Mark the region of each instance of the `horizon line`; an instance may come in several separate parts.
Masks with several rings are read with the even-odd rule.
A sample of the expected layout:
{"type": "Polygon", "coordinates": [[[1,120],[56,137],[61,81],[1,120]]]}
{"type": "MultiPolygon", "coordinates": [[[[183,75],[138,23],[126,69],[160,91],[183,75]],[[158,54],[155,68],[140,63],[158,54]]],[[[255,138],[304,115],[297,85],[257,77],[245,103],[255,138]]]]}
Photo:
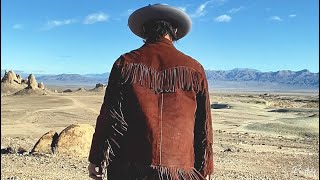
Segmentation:
{"type": "MultiPolygon", "coordinates": [[[[17,72],[27,74],[35,74],[48,75],[52,75],[71,74],[85,75],[94,74],[101,74],[110,73],[110,71],[102,72],[83,73],[69,72],[53,73],[49,73],[42,71],[33,71],[33,73],[31,72],[32,73],[23,70],[5,69],[1,69],[1,73],[5,71],[6,70],[11,71],[9,70],[14,70],[12,71],[17,72]]],[[[264,71],[252,68],[234,68],[232,69],[225,70],[219,69],[203,69],[206,71],[224,71],[241,70],[250,70],[257,71],[263,73],[273,72],[286,71],[296,72],[303,71],[307,70],[308,71],[311,73],[319,73],[319,69],[318,72],[314,72],[308,69],[304,68],[300,70],[289,70],[291,69],[274,70],[264,71]]]]}

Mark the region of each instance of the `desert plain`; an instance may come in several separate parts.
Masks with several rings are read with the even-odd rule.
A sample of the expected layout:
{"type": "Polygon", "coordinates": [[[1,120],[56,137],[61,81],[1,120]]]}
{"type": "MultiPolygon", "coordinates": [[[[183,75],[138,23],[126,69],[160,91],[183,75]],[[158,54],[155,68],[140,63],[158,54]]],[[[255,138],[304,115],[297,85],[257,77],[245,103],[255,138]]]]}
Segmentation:
{"type": "MultiPolygon", "coordinates": [[[[213,90],[210,94],[214,133],[214,175],[213,179],[295,179],[319,179],[319,95],[317,91],[313,92],[240,92],[236,90],[213,90]]],[[[59,132],[71,124],[89,124],[94,126],[102,104],[105,88],[82,89],[78,90],[74,87],[71,92],[61,92],[67,88],[60,87],[57,91],[49,91],[43,94],[22,93],[18,94],[1,94],[1,148],[11,147],[15,150],[20,148],[30,151],[41,136],[51,130],[59,132]]],[[[88,161],[86,157],[73,157],[51,154],[1,153],[1,179],[89,179],[87,169],[88,161]]],[[[57,87],[45,87],[51,89],[57,87]]]]}

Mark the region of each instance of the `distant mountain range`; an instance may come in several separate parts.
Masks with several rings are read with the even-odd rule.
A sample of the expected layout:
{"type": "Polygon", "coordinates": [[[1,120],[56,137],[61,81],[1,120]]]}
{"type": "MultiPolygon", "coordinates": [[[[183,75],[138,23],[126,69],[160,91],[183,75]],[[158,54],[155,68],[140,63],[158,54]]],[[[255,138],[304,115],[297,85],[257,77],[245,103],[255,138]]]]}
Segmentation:
{"type": "Polygon", "coordinates": [[[313,73],[307,70],[296,71],[284,70],[273,72],[261,72],[257,70],[253,69],[241,69],[237,68],[239,69],[235,69],[227,71],[223,71],[207,70],[206,73],[208,81],[212,82],[213,81],[225,81],[248,82],[271,83],[275,83],[280,85],[284,85],[300,87],[310,87],[319,88],[319,73],[313,73]]]}
{"type": "MultiPolygon", "coordinates": [[[[206,70],[206,73],[209,84],[210,87],[229,88],[270,88],[287,89],[285,88],[294,89],[319,89],[319,73],[313,73],[305,69],[300,71],[296,71],[284,70],[273,72],[263,72],[253,69],[242,69],[238,68],[231,70],[226,71],[220,70],[206,70]]],[[[77,74],[70,74],[48,75],[35,74],[37,81],[42,82],[46,84],[81,84],[94,85],[97,83],[107,83],[108,79],[109,73],[105,73],[101,74],[87,74],[83,75],[77,74]]],[[[27,73],[16,72],[26,79],[27,73]]],[[[2,77],[5,71],[1,70],[1,75],[2,77]]]]}
{"type": "Polygon", "coordinates": [[[45,75],[37,77],[36,76],[37,81],[41,81],[45,83],[53,84],[58,83],[62,83],[66,84],[67,83],[76,84],[78,83],[83,84],[87,84],[87,83],[91,84],[102,83],[106,83],[109,75],[109,73],[104,73],[102,74],[88,74],[84,75],[74,74],[68,74],[50,75],[45,75]]]}

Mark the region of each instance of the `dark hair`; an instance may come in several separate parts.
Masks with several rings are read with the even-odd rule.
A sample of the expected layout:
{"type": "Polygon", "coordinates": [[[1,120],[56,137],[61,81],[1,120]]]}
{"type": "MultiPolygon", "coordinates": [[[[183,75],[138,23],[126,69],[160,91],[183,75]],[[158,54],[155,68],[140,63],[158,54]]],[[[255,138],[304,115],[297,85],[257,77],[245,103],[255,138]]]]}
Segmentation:
{"type": "Polygon", "coordinates": [[[143,31],[144,39],[145,39],[144,42],[155,42],[157,41],[162,37],[168,34],[171,38],[172,41],[177,41],[177,36],[175,32],[176,28],[170,22],[163,20],[152,20],[147,22],[143,25],[144,33],[143,31]]]}

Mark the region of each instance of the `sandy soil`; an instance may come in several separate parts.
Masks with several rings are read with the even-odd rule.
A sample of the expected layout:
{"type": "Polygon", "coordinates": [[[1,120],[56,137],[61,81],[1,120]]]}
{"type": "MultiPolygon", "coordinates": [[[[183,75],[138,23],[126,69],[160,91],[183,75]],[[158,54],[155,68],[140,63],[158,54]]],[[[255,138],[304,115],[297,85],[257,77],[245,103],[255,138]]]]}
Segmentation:
{"type": "MultiPolygon", "coordinates": [[[[225,104],[230,108],[218,109],[212,109],[214,133],[214,156],[215,172],[214,179],[319,179],[319,100],[318,93],[283,93],[279,94],[273,93],[263,95],[263,93],[224,93],[220,92],[211,94],[211,104],[225,104]]],[[[1,101],[1,147],[11,147],[15,149],[21,147],[30,151],[38,139],[45,133],[52,129],[58,132],[70,125],[76,123],[86,123],[94,125],[103,99],[104,91],[89,91],[65,93],[52,93],[45,95],[24,95],[2,96],[1,101]]],[[[86,158],[61,157],[56,155],[1,154],[1,179],[89,179],[87,175],[87,166],[88,162],[86,158]]]]}

